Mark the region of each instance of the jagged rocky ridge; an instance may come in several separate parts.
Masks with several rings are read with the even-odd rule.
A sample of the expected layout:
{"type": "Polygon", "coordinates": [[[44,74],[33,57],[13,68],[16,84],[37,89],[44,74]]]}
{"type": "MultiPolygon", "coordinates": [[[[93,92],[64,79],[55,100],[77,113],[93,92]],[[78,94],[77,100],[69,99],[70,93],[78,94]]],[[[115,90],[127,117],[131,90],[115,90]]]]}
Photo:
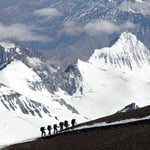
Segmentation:
{"type": "Polygon", "coordinates": [[[58,87],[65,91],[67,91],[69,95],[71,95],[77,91],[75,90],[79,87],[79,83],[76,83],[80,80],[82,80],[82,78],[78,69],[76,65],[71,65],[64,71],[66,72],[60,72],[58,73],[55,69],[50,66],[45,64],[42,60],[44,60],[46,56],[40,52],[34,51],[33,51],[30,49],[23,46],[12,44],[13,43],[9,44],[7,43],[7,46],[5,46],[6,43],[2,43],[5,47],[6,48],[3,47],[2,46],[0,51],[2,55],[1,56],[1,66],[2,70],[5,66],[11,62],[11,60],[16,59],[21,61],[34,70],[42,79],[43,84],[45,85],[50,92],[54,92],[54,91],[58,90],[58,87]]]}
{"type": "Polygon", "coordinates": [[[0,52],[2,53],[1,62],[0,66],[1,66],[1,103],[6,110],[13,111],[18,111],[23,113],[41,117],[47,116],[48,117],[59,119],[55,114],[51,115],[51,108],[55,109],[51,105],[57,105],[56,110],[58,106],[67,109],[70,113],[79,114],[77,110],[72,106],[65,101],[65,100],[58,96],[53,96],[54,92],[58,90],[58,88],[66,89],[72,94],[76,87],[74,84],[76,81],[69,75],[61,75],[58,73],[56,73],[56,70],[50,66],[46,65],[42,60],[43,54],[36,52],[32,51],[31,49],[10,43],[1,43],[2,47],[1,46],[0,52]],[[35,97],[31,96],[37,93],[35,92],[40,93],[41,100],[37,101],[35,97]],[[27,85],[28,89],[22,89],[24,85],[17,85],[18,83],[22,83],[27,85]],[[41,99],[47,99],[47,103],[48,104],[44,104],[41,99]],[[12,80],[17,81],[15,87],[12,80]],[[27,92],[23,92],[29,89],[29,93],[27,92]],[[70,84],[67,87],[67,81],[70,84]],[[15,76],[13,70],[16,71],[15,76]],[[25,81],[22,81],[22,78],[24,78],[25,81]],[[26,73],[29,74],[30,75],[26,75],[26,73]],[[10,76],[16,77],[14,78],[10,76]],[[48,101],[52,101],[49,103],[48,101]]]}

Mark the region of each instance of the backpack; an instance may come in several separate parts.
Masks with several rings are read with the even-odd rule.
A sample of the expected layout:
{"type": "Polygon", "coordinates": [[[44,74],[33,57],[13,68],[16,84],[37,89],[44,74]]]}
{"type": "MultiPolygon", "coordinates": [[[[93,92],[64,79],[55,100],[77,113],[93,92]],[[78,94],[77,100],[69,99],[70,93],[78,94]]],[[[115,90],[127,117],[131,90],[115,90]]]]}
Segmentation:
{"type": "Polygon", "coordinates": [[[51,130],[51,125],[48,125],[47,129],[50,130],[51,130]]]}
{"type": "Polygon", "coordinates": [[[66,127],[70,126],[68,124],[68,121],[66,119],[64,122],[64,126],[66,127]]]}
{"type": "Polygon", "coordinates": [[[42,127],[41,126],[40,131],[44,131],[44,127],[42,127]]]}
{"type": "Polygon", "coordinates": [[[59,125],[62,127],[63,127],[64,123],[63,125],[63,121],[62,123],[61,121],[59,125]]]}
{"type": "Polygon", "coordinates": [[[74,124],[76,123],[76,120],[74,119],[72,119],[71,123],[74,124]]]}

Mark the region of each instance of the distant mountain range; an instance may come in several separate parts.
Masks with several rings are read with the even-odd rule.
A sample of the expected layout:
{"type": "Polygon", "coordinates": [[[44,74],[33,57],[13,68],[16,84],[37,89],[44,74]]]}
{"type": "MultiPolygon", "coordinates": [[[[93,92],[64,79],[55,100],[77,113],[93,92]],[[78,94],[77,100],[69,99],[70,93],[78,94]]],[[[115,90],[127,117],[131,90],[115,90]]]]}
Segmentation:
{"type": "Polygon", "coordinates": [[[112,45],[121,32],[128,31],[134,34],[150,49],[150,41],[149,37],[150,31],[150,4],[149,0],[69,0],[65,1],[61,0],[38,0],[36,1],[32,0],[28,1],[18,0],[1,0],[0,5],[0,11],[1,15],[0,18],[1,22],[0,27],[0,33],[1,35],[0,40],[5,40],[18,41],[31,48],[37,50],[46,50],[47,56],[50,56],[45,60],[49,64],[51,64],[65,68],[77,59],[88,60],[96,48],[101,48],[112,45]],[[12,32],[16,29],[16,33],[12,32]]]}

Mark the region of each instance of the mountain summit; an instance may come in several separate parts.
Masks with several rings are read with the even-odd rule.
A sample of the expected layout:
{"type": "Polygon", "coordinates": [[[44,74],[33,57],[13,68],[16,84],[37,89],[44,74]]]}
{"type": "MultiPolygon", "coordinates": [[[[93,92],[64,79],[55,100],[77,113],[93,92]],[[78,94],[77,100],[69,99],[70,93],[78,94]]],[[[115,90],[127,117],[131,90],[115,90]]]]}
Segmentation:
{"type": "Polygon", "coordinates": [[[150,53],[148,49],[144,46],[144,44],[139,41],[136,37],[136,36],[130,33],[125,32],[123,33],[122,33],[117,41],[113,46],[108,48],[104,48],[100,50],[99,49],[95,50],[94,54],[90,57],[89,62],[95,65],[102,65],[102,64],[106,67],[111,67],[118,68],[124,70],[134,70],[138,68],[142,68],[143,65],[149,65],[150,61],[150,53]]]}

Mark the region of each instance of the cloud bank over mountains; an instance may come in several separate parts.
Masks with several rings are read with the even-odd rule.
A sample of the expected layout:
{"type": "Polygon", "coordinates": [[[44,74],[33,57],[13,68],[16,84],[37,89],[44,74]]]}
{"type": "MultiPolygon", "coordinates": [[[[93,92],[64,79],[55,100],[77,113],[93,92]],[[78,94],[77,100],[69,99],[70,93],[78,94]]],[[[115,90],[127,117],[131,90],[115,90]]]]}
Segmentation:
{"type": "Polygon", "coordinates": [[[0,38],[1,42],[3,40],[10,40],[25,41],[38,41],[45,42],[50,40],[51,39],[47,37],[42,35],[38,35],[35,31],[35,30],[39,30],[35,27],[31,27],[27,25],[23,24],[15,24],[7,25],[7,26],[1,23],[0,24],[0,38]]]}
{"type": "Polygon", "coordinates": [[[88,23],[84,26],[84,31],[90,35],[92,35],[90,36],[96,35],[100,33],[111,34],[115,32],[121,32],[121,31],[133,28],[135,28],[135,25],[131,22],[127,21],[126,23],[119,25],[117,25],[108,21],[104,20],[94,20],[88,23]]]}
{"type": "MultiPolygon", "coordinates": [[[[40,42],[47,42],[51,40],[51,38],[47,36],[41,35],[36,32],[37,30],[41,30],[35,26],[31,26],[24,24],[21,23],[15,24],[6,25],[0,22],[0,41],[7,40],[15,40],[23,42],[37,41],[40,42]]],[[[55,8],[43,8],[41,9],[35,10],[32,15],[35,16],[52,17],[62,16],[63,14],[60,12],[55,8]]]]}
{"type": "MultiPolygon", "coordinates": [[[[83,33],[89,34],[91,36],[95,36],[101,33],[110,34],[114,33],[115,32],[120,32],[127,29],[135,28],[136,26],[131,22],[127,22],[123,24],[119,25],[117,25],[108,21],[104,20],[94,20],[82,26],[73,21],[67,21],[63,23],[63,32],[69,35],[73,36],[77,36],[83,33]]],[[[7,25],[7,26],[1,23],[0,24],[0,40],[8,40],[27,41],[35,41],[46,42],[51,40],[51,38],[46,36],[40,35],[36,33],[36,30],[40,30],[38,28],[24,24],[15,24],[7,25]]],[[[46,11],[45,13],[41,14],[42,15],[46,15],[46,11]]],[[[48,13],[47,14],[48,16],[48,13]]],[[[55,14],[56,16],[56,13],[55,14]]]]}
{"type": "Polygon", "coordinates": [[[129,21],[128,21],[123,24],[117,25],[113,23],[106,20],[96,19],[97,20],[92,20],[92,21],[82,26],[78,25],[77,23],[72,21],[68,21],[63,24],[64,26],[63,31],[67,34],[74,36],[78,35],[82,33],[85,33],[90,35],[91,36],[95,36],[101,33],[110,34],[114,33],[115,32],[121,32],[125,30],[131,29],[136,27],[136,25],[129,21]]]}

